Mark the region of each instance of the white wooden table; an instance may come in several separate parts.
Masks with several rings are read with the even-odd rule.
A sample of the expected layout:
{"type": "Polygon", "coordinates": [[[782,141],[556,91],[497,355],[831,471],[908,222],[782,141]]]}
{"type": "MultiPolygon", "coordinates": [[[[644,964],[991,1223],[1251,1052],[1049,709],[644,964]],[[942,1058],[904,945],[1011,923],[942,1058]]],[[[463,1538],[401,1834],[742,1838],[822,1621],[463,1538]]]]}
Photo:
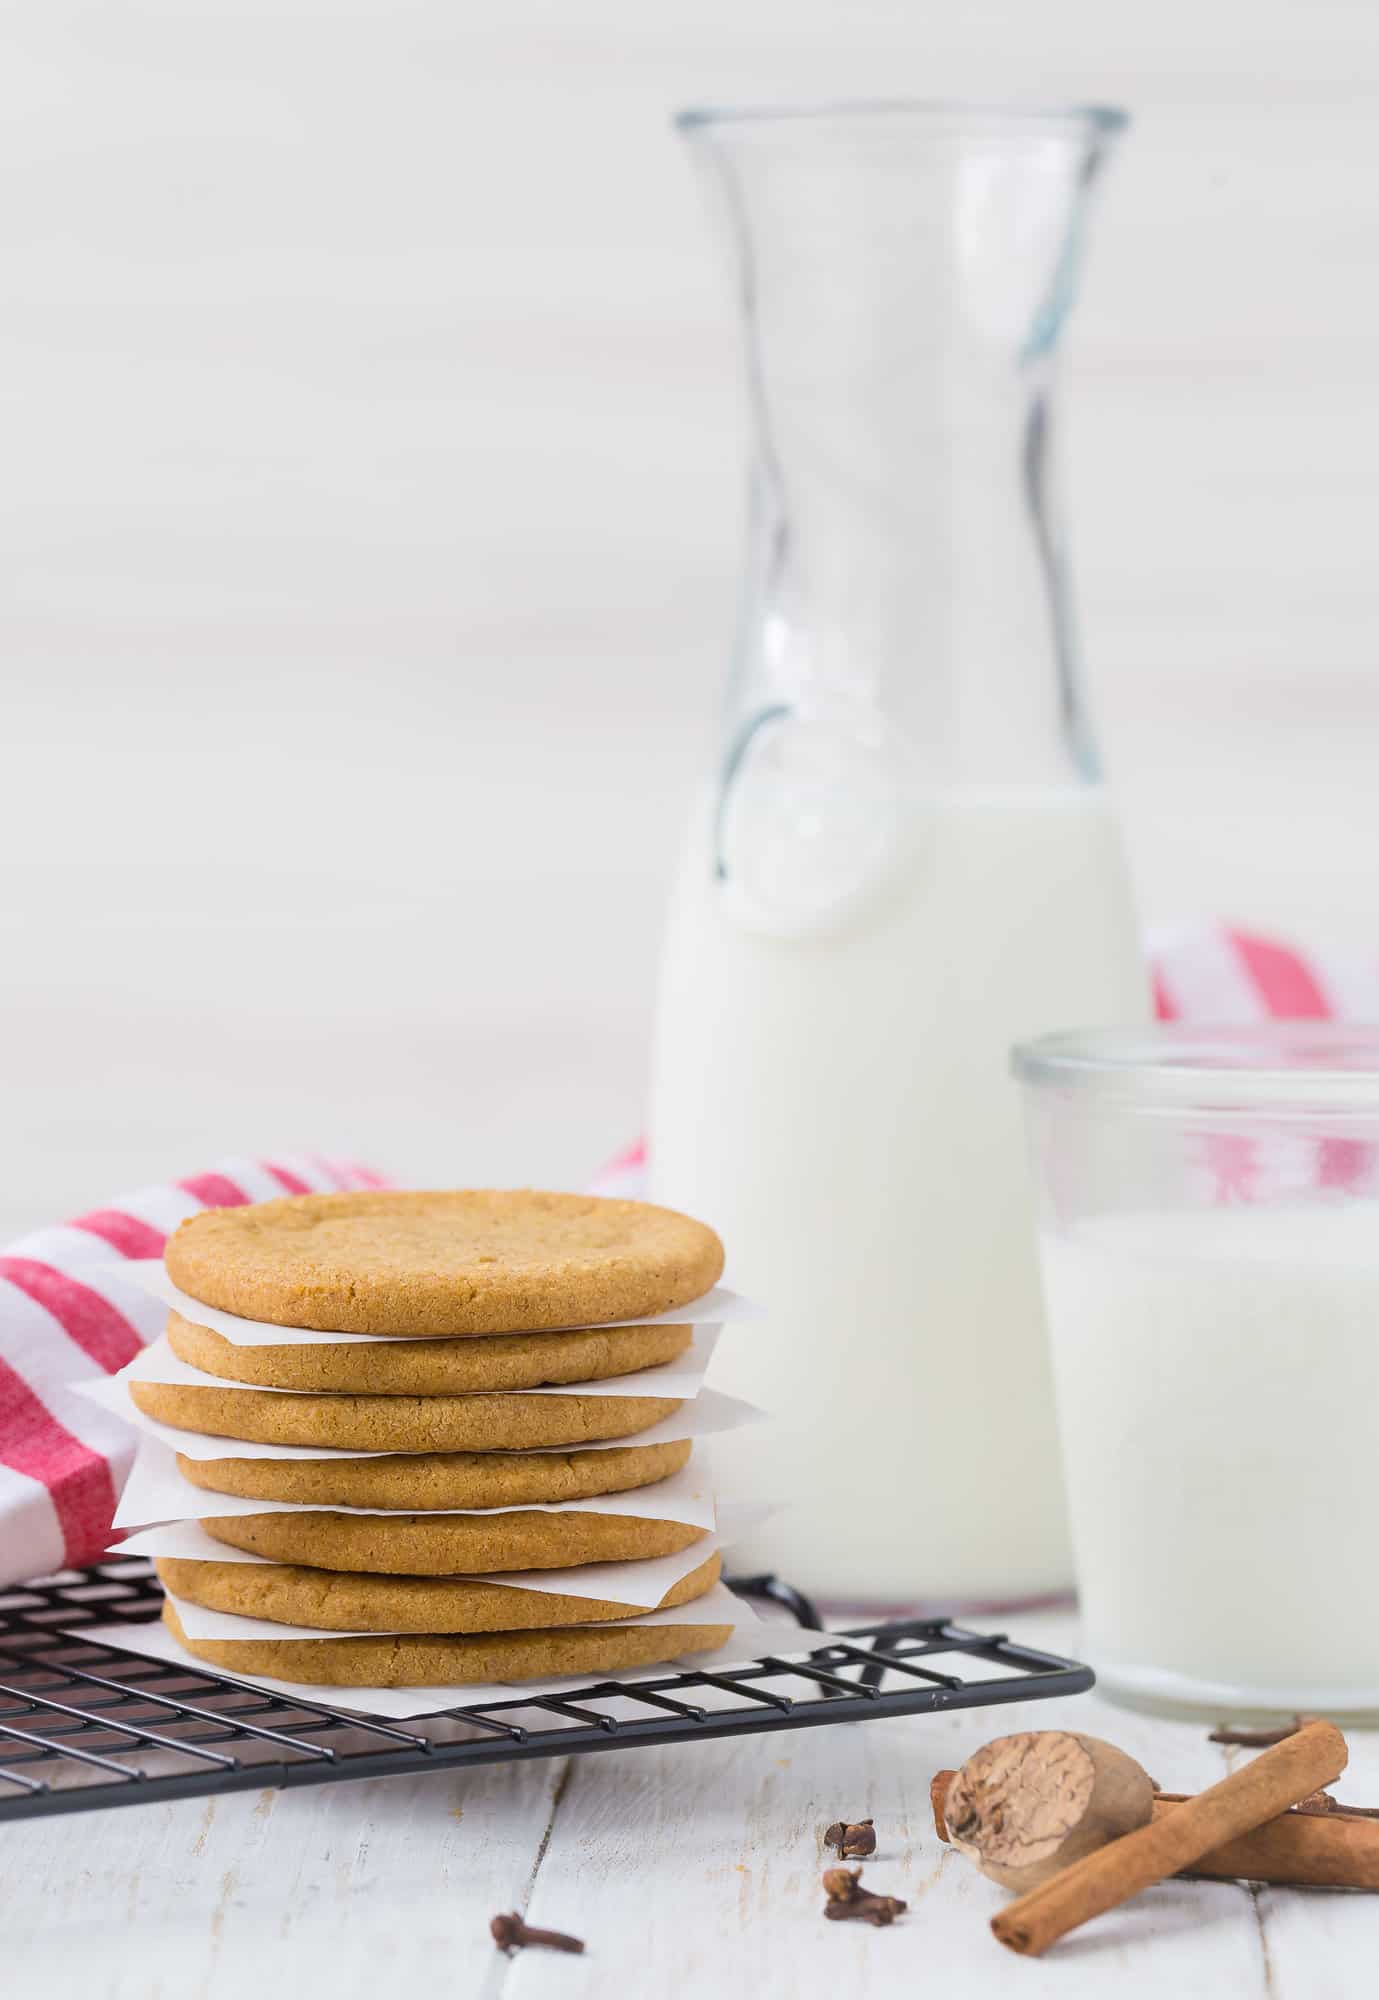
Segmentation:
{"type": "MultiPolygon", "coordinates": [[[[1379,1903],[1370,1897],[1196,1883],[1166,1884],[1031,1962],[1006,1954],[986,1928],[1003,1895],[934,1838],[929,1807],[930,1775],[1011,1727],[1076,1726],[1110,1736],[1137,1756],[1166,1789],[1198,1790],[1245,1754],[1208,1745],[1205,1726],[1136,1717],[1090,1695],[1067,1700],[388,1780],[132,1808],[0,1827],[0,1990],[7,2000],[351,2000],[351,1996],[476,1996],[476,2000],[602,2000],[611,1995],[799,2000],[915,1995],[915,2000],[1170,1995],[1176,2000],[1329,2000],[1379,1989],[1379,1903]],[[821,1919],[822,1832],[831,1819],[874,1816],[879,1842],[864,1879],[909,1901],[909,1913],[887,1931],[821,1919]],[[588,1941],[582,1958],[529,1950],[505,1959],[487,1935],[490,1915],[509,1908],[588,1941]]],[[[1336,1790],[1357,1803],[1379,1802],[1379,1736],[1352,1733],[1352,1768],[1336,1790]]],[[[1075,1652],[1071,1621],[1042,1616],[1008,1624],[1016,1637],[1075,1652]]]]}

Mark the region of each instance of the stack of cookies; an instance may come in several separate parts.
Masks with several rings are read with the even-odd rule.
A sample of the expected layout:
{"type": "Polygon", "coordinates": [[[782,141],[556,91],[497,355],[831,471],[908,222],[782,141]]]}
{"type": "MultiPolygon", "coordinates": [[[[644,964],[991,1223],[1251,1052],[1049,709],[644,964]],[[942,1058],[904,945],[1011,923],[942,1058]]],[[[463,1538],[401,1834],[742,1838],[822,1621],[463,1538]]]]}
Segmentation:
{"type": "Polygon", "coordinates": [[[166,1326],[177,1380],[127,1379],[136,1408],[161,1427],[245,1442],[252,1450],[213,1458],[178,1451],[177,1466],[205,1536],[239,1556],[224,1561],[160,1558],[168,1625],[190,1653],[231,1669],[302,1682],[364,1686],[447,1685],[644,1665],[723,1645],[731,1626],[643,1623],[647,1594],[564,1594],[550,1572],[678,1558],[661,1610],[710,1593],[719,1576],[718,1550],[696,1557],[706,1527],[646,1512],[598,1511],[589,1501],[671,1480],[691,1459],[691,1440],[636,1442],[680,1410],[680,1398],[656,1394],[657,1376],[692,1347],[695,1326],[662,1317],[691,1307],[717,1284],[724,1260],[719,1239],[702,1223],[643,1203],[528,1191],[364,1192],[297,1197],[195,1215],[168,1242],[165,1269],[182,1297],[166,1326]],[[185,1631],[175,1602],[294,1629],[282,1637],[206,1638],[185,1631]],[[195,1316],[198,1303],[211,1319],[259,1322],[257,1344],[238,1342],[195,1316]],[[580,1385],[646,1373],[645,1393],[580,1394],[580,1385]],[[315,1336],[264,1342],[262,1322],[315,1336]],[[513,1572],[544,1571],[540,1588],[523,1588],[513,1572]],[[213,1495],[235,1495],[239,1512],[217,1513],[213,1495]]]}

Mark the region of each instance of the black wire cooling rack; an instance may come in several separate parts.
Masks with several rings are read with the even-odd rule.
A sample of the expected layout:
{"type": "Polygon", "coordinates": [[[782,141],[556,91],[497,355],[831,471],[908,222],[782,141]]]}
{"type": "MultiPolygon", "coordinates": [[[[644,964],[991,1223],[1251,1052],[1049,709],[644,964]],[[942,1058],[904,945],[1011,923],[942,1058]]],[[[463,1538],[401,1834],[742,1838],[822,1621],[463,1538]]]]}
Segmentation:
{"type": "MultiPolygon", "coordinates": [[[[162,1593],[147,1561],[129,1556],[0,1593],[0,1821],[254,1788],[303,1785],[910,1714],[1075,1694],[1093,1685],[1091,1669],[992,1634],[980,1634],[943,1620],[903,1620],[841,1633],[825,1647],[791,1661],[770,1652],[732,1672],[684,1671],[627,1685],[602,1681],[565,1692],[463,1706],[402,1725],[338,1713],[327,1707],[137,1655],[79,1636],[82,1624],[141,1624],[158,1617],[162,1593]]],[[[774,1599],[806,1626],[820,1622],[806,1597],[770,1577],[734,1580],[740,1594],[774,1599]]],[[[790,1627],[780,1626],[780,1651],[789,1653],[790,1627]]]]}

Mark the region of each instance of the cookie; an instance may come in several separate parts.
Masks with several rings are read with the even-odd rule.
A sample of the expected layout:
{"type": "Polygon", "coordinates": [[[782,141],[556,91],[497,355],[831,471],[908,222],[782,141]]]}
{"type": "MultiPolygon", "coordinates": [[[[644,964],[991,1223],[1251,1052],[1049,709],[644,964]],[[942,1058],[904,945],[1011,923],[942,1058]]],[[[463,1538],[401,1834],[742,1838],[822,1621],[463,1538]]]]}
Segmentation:
{"type": "MultiPolygon", "coordinates": [[[[157,1557],[154,1566],[168,1593],[204,1608],[334,1632],[455,1634],[603,1623],[634,1617],[647,1608],[610,1600],[561,1595],[478,1581],[324,1571],[303,1566],[191,1560],[157,1557]]],[[[722,1559],[716,1551],[668,1590],[656,1609],[678,1606],[705,1594],[718,1579],[722,1559]]]]}
{"type": "Polygon", "coordinates": [[[253,1499],[286,1501],[309,1506],[359,1506],[413,1512],[430,1509],[485,1508],[559,1502],[636,1489],[674,1475],[690,1460],[692,1445],[688,1439],[656,1445],[612,1447],[581,1452],[395,1454],[381,1457],[290,1460],[235,1458],[200,1460],[177,1453],[177,1465],[184,1478],[201,1489],[253,1499]]]}
{"type": "Polygon", "coordinates": [[[171,1602],[164,1602],[163,1622],[189,1654],[232,1673],[264,1676],[297,1684],[351,1687],[427,1687],[543,1679],[569,1675],[600,1676],[621,1669],[654,1665],[726,1646],[734,1628],[730,1625],[613,1626],[501,1633],[490,1637],[432,1636],[280,1641],[216,1641],[188,1638],[171,1602]]]}
{"type": "Polygon", "coordinates": [[[191,1297],[240,1316],[294,1327],[395,1336],[466,1335],[554,1329],[652,1317],[694,1301],[714,1285],[723,1271],[723,1249],[713,1230],[673,1211],[636,1202],[560,1193],[477,1190],[313,1194],[200,1213],[182,1222],[166,1246],[165,1265],[174,1282],[191,1297]]]}
{"type": "Polygon", "coordinates": [[[489,1451],[576,1445],[632,1435],[677,1412],[679,1400],[653,1397],[510,1394],[412,1397],[286,1394],[250,1389],[222,1389],[130,1379],[126,1387],[142,1412],[174,1428],[258,1442],[382,1452],[489,1451]]]}
{"type": "Polygon", "coordinates": [[[681,1325],[615,1327],[567,1332],[297,1345],[240,1346],[172,1311],[166,1324],[170,1347],[179,1358],[213,1376],[236,1382],[303,1391],[381,1395],[423,1395],[507,1390],[599,1380],[665,1364],[683,1353],[693,1342],[693,1328],[681,1325]]]}
{"type": "Polygon", "coordinates": [[[303,1510],[205,1519],[200,1524],[215,1540],[280,1563],[354,1572],[452,1576],[635,1560],[677,1553],[703,1537],[705,1529],[683,1523],[612,1514],[513,1511],[497,1514],[383,1517],[303,1510]]]}

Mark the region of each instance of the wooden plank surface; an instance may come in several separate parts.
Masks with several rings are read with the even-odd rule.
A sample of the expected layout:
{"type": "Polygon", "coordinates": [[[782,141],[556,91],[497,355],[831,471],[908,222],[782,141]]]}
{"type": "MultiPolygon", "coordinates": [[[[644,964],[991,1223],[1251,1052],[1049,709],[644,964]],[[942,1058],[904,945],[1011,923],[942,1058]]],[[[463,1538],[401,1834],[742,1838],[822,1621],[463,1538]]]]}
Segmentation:
{"type": "MultiPolygon", "coordinates": [[[[928,1805],[929,1776],[1010,1727],[1077,1726],[1120,1742],[1168,1789],[1199,1789],[1245,1754],[1208,1745],[1204,1725],[1139,1717],[1089,1696],[1064,1701],[367,1783],[140,1808],[0,1827],[0,1920],[6,2000],[294,2000],[348,2000],[408,1989],[503,2000],[597,2000],[612,1992],[768,2000],[931,1992],[1041,2000],[1173,1994],[1175,2000],[1307,2000],[1363,1989],[1379,1912],[1371,1898],[1202,1884],[1167,1884],[1081,1933],[1038,1964],[1005,1954],[986,1928],[1003,1896],[934,1839],[928,1805]],[[825,1923],[821,1916],[822,1829],[837,1816],[875,1818],[879,1841],[866,1880],[908,1899],[909,1913],[891,1930],[825,1923]],[[509,1907],[588,1940],[584,1958],[496,1953],[487,1920],[509,1907]]],[[[1337,1791],[1358,1803],[1379,1799],[1379,1737],[1352,1731],[1352,1768],[1337,1791]]],[[[1043,1618],[1012,1628],[1035,1643],[1072,1648],[1072,1628],[1043,1618]]]]}
{"type": "Polygon", "coordinates": [[[471,1996],[501,1990],[502,1966],[486,1928],[491,1913],[523,1904],[549,1828],[564,1763],[535,1762],[474,1771],[132,1808],[0,1828],[0,1988],[8,2000],[235,2000],[260,1993],[264,2000],[347,2000],[413,1992],[471,1996]]]}
{"type": "MultiPolygon", "coordinates": [[[[885,1722],[750,1745],[722,1743],[575,1764],[534,1890],[532,1922],[580,1922],[597,1948],[559,1989],[587,2000],[640,1977],[645,1991],[696,1994],[750,1989],[755,2000],[787,2000],[798,1994],[888,1995],[938,1980],[964,1995],[1104,1994],[1110,1976],[1124,2000],[1173,1988],[1180,1995],[1265,1995],[1259,1925],[1251,1895],[1228,1884],[1166,1887],[1039,1965],[1014,1960],[989,1935],[986,1922],[1005,1897],[935,1839],[929,1810],[929,1777],[1008,1728],[1076,1725],[1113,1736],[1169,1787],[1193,1790],[1223,1774],[1222,1757],[1197,1725],[1168,1725],[1126,1715],[1089,1698],[885,1722]],[[826,1924],[821,1915],[822,1831],[839,1816],[875,1818],[879,1841],[865,1880],[910,1902],[910,1913],[891,1929],[826,1924]],[[664,1858],[650,1878],[644,1860],[650,1847],[664,1858]]],[[[514,1993],[542,1993],[534,1965],[514,1993]]]]}

